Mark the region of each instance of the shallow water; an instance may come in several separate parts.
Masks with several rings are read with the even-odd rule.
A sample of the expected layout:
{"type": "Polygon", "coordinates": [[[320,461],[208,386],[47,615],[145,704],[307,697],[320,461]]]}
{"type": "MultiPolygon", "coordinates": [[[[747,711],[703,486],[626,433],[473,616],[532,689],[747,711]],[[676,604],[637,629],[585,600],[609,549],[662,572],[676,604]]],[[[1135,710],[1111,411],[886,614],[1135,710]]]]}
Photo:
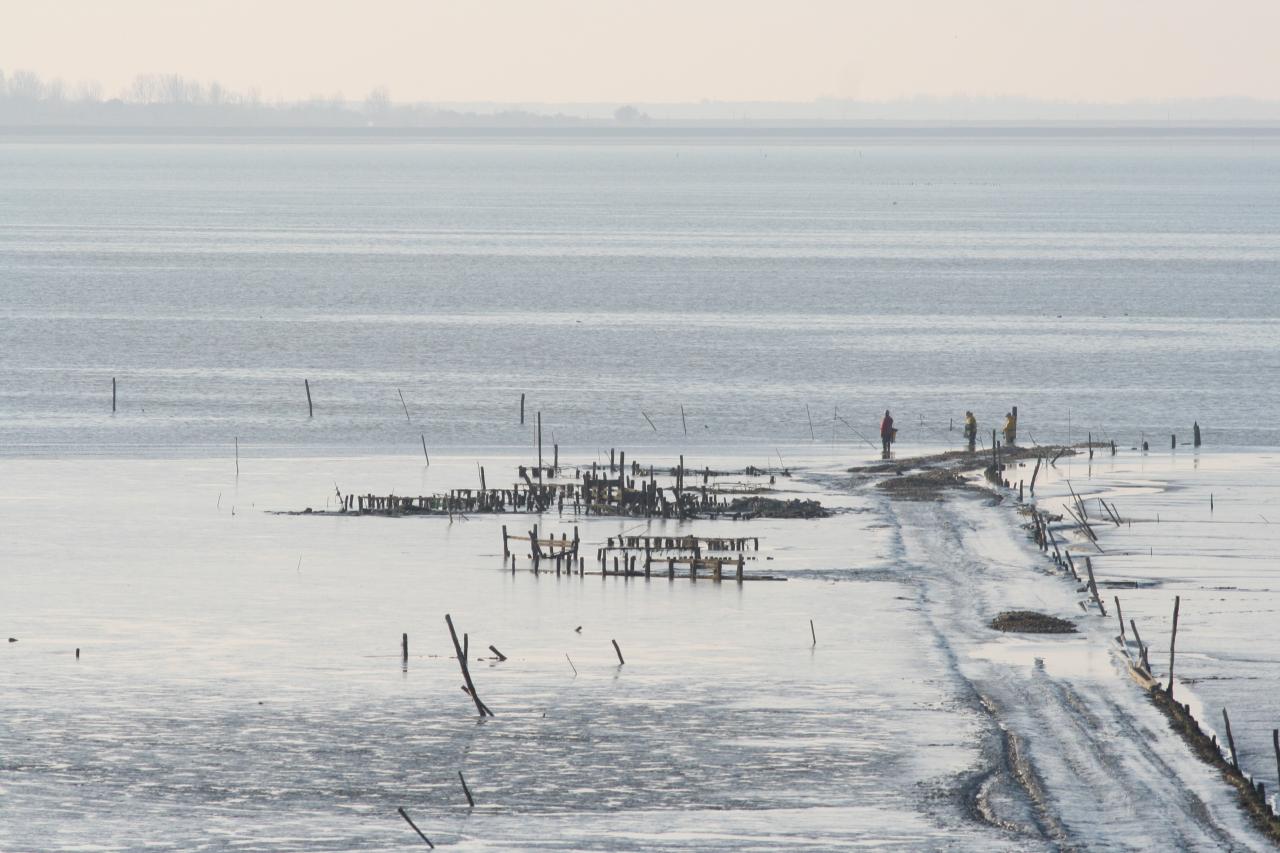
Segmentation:
{"type": "Polygon", "coordinates": [[[603,145],[561,140],[401,141],[139,139],[35,141],[0,139],[0,453],[223,453],[239,440],[283,452],[414,452],[423,433],[431,447],[530,446],[531,426],[519,429],[519,396],[566,445],[794,443],[817,436],[859,442],[832,410],[869,434],[886,407],[898,412],[904,447],[946,441],[946,427],[972,407],[986,430],[1019,404],[1024,432],[1046,443],[1091,430],[1132,444],[1140,433],[1186,432],[1197,419],[1214,445],[1280,445],[1266,390],[1280,387],[1280,137],[1227,130],[1216,134],[1060,138],[1009,133],[978,140],[933,132],[859,138],[633,139],[603,145]],[[303,379],[310,379],[317,417],[307,419],[303,379]],[[118,414],[109,418],[111,377],[119,377],[118,414]]]}

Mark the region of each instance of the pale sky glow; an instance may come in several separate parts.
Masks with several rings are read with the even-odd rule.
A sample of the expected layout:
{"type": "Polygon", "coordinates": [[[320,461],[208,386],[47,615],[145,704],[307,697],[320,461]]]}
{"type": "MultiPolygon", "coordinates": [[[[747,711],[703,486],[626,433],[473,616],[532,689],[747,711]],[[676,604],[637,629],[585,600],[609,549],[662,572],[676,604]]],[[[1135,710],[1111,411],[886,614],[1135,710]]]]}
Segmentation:
{"type": "Polygon", "coordinates": [[[139,72],[175,72],[239,89],[258,86],[264,98],[341,94],[354,99],[383,84],[397,101],[640,102],[715,100],[811,100],[820,96],[880,100],[919,95],[1019,95],[1045,99],[1101,102],[1228,96],[1280,99],[1280,0],[880,0],[644,0],[362,0],[358,2],[279,0],[0,0],[0,69],[27,69],[74,84],[85,77],[102,82],[106,96],[115,96],[139,72]]]}

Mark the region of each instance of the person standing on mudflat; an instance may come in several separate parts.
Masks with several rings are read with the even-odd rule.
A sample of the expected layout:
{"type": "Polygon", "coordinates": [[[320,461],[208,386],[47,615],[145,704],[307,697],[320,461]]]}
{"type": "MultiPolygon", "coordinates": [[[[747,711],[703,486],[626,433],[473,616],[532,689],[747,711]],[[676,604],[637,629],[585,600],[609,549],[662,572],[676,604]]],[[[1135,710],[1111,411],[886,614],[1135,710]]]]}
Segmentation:
{"type": "Polygon", "coordinates": [[[975,449],[978,427],[976,419],[972,411],[966,411],[964,423],[964,433],[968,446],[968,450],[973,453],[975,449]]]}
{"type": "Polygon", "coordinates": [[[1006,420],[1002,431],[1004,436],[1006,446],[1014,446],[1016,438],[1016,418],[1011,411],[1006,416],[1006,420]]]}
{"type": "Polygon", "coordinates": [[[880,433],[882,441],[882,450],[883,458],[887,459],[890,458],[891,446],[896,431],[893,426],[894,422],[888,409],[886,410],[880,427],[880,433]]]}

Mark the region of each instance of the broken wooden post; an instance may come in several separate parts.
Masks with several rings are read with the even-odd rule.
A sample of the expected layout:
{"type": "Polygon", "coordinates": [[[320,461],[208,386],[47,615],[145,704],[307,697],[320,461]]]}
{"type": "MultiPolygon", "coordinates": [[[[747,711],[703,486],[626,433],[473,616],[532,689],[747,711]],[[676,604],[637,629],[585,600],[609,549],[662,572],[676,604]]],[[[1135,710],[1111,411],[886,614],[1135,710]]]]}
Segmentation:
{"type": "Polygon", "coordinates": [[[1123,644],[1126,640],[1124,622],[1120,604],[1118,599],[1118,595],[1113,595],[1114,602],[1116,606],[1118,619],[1120,628],[1120,637],[1123,644]]]}
{"type": "Polygon", "coordinates": [[[1239,772],[1239,767],[1238,758],[1231,729],[1227,708],[1223,707],[1222,711],[1232,764],[1236,771],[1239,772]]]}
{"type": "Polygon", "coordinates": [[[457,658],[466,684],[466,691],[473,700],[480,716],[494,716],[493,712],[486,706],[476,693],[467,662],[466,655],[458,640],[450,615],[446,614],[445,619],[449,629],[457,658]]]}
{"type": "Polygon", "coordinates": [[[1201,447],[1201,431],[1198,422],[1193,422],[1193,447],[1201,447]]]}
{"type": "Polygon", "coordinates": [[[1275,753],[1277,765],[1278,780],[1280,780],[1280,729],[1273,729],[1273,748],[1275,753]]]}
{"type": "Polygon", "coordinates": [[[526,396],[523,392],[520,397],[520,423],[522,426],[525,422],[525,396],[526,396]]]}
{"type": "Polygon", "coordinates": [[[114,376],[112,379],[112,414],[116,413],[117,409],[117,381],[114,376]]]}
{"type": "Polygon", "coordinates": [[[1085,559],[1088,576],[1088,585],[1094,600],[1099,608],[1101,615],[1105,617],[1107,615],[1099,594],[1091,564],[1091,559],[1087,556],[1085,559]]]}
{"type": "Polygon", "coordinates": [[[402,633],[402,661],[407,663],[409,655],[409,650],[408,637],[407,633],[402,633]]]}
{"type": "Polygon", "coordinates": [[[611,640],[619,661],[620,666],[625,664],[621,651],[616,639],[611,640]]]}
{"type": "Polygon", "coordinates": [[[1150,675],[1150,666],[1148,657],[1147,648],[1142,641],[1134,620],[1131,618],[1129,622],[1130,627],[1135,635],[1135,639],[1138,644],[1141,662],[1144,668],[1150,675]]]}
{"type": "Polygon", "coordinates": [[[814,623],[812,619],[810,619],[809,622],[811,630],[812,643],[813,647],[816,647],[816,631],[814,627],[814,623]]]}
{"type": "Polygon", "coordinates": [[[398,812],[403,819],[407,822],[429,847],[429,849],[434,849],[434,845],[430,840],[418,827],[408,815],[402,807],[398,807],[398,812]]]}
{"type": "Polygon", "coordinates": [[[1175,603],[1172,626],[1170,646],[1170,665],[1167,693],[1171,699],[1174,692],[1174,672],[1175,652],[1176,636],[1179,612],[1180,600],[1180,596],[1175,596],[1175,603]]]}
{"type": "Polygon", "coordinates": [[[1171,434],[1171,449],[1176,449],[1177,443],[1176,438],[1176,434],[1171,434]]]}
{"type": "Polygon", "coordinates": [[[744,556],[740,553],[737,561],[736,570],[736,579],[738,583],[742,583],[744,579],[744,556]]]}
{"type": "Polygon", "coordinates": [[[506,525],[502,525],[503,554],[505,563],[505,558],[510,555],[508,541],[509,537],[506,525]]]}
{"type": "Polygon", "coordinates": [[[468,802],[469,807],[474,808],[474,800],[461,771],[458,771],[459,780],[460,780],[462,788],[468,802]]]}
{"type": "Polygon", "coordinates": [[[304,386],[306,393],[309,411],[309,417],[313,417],[313,409],[312,400],[309,388],[309,380],[304,378],[304,386]]]}

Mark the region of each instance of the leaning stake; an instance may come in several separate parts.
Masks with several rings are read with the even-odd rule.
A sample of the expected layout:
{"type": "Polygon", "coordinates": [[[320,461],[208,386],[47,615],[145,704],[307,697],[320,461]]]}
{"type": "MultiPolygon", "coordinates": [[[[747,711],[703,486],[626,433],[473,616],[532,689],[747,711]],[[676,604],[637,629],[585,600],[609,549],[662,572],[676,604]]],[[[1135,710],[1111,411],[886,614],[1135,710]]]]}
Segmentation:
{"type": "Polygon", "coordinates": [[[309,411],[309,417],[313,417],[313,409],[312,400],[309,388],[309,381],[304,378],[304,386],[306,393],[309,411]]]}
{"type": "Polygon", "coordinates": [[[618,658],[620,666],[626,664],[616,639],[612,639],[612,643],[618,658]]]}
{"type": "Polygon", "coordinates": [[[1175,651],[1176,636],[1178,621],[1180,601],[1180,596],[1175,596],[1175,603],[1172,626],[1170,647],[1169,680],[1167,692],[1171,699],[1174,692],[1174,673],[1175,651]]]}
{"type": "Polygon", "coordinates": [[[474,808],[474,800],[461,771],[458,771],[458,775],[465,795],[468,802],[469,807],[474,808]]]}
{"type": "Polygon", "coordinates": [[[458,640],[450,615],[446,614],[445,619],[449,629],[457,658],[466,684],[467,691],[473,700],[481,717],[494,715],[482,701],[476,693],[467,662],[466,656],[458,640]]]}
{"type": "Polygon", "coordinates": [[[434,849],[434,845],[426,835],[422,832],[408,815],[402,807],[398,807],[398,812],[402,817],[414,830],[422,839],[427,844],[430,849],[434,849]]]}

